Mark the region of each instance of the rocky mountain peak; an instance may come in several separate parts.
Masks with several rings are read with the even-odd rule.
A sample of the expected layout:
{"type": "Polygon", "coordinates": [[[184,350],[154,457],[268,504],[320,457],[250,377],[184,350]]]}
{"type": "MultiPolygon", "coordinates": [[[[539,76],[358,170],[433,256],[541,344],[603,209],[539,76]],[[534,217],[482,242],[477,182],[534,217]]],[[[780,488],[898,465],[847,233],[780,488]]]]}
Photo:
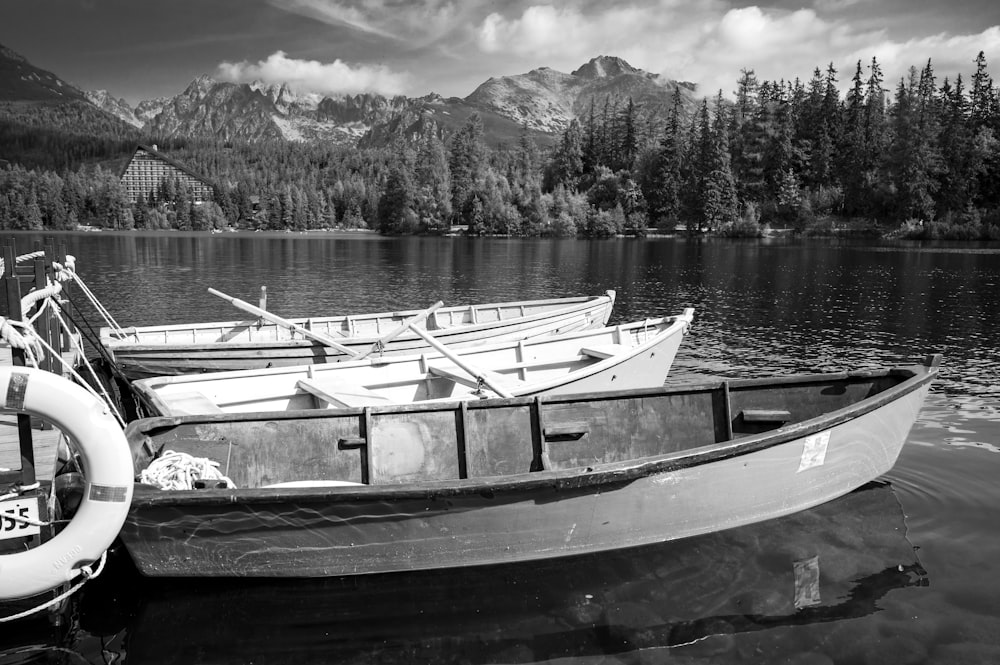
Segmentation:
{"type": "Polygon", "coordinates": [[[85,91],[86,98],[90,103],[106,112],[119,118],[131,125],[138,128],[142,127],[144,121],[140,119],[136,116],[135,112],[124,98],[115,98],[108,90],[95,90],[93,91],[85,91]]]}
{"type": "Polygon", "coordinates": [[[618,57],[601,55],[592,59],[588,62],[572,73],[572,75],[580,78],[589,79],[609,78],[625,74],[642,74],[642,71],[633,67],[626,61],[618,57]]]}
{"type": "Polygon", "coordinates": [[[183,94],[192,97],[202,97],[215,86],[217,82],[212,77],[207,74],[201,74],[191,82],[185,90],[183,94]]]}

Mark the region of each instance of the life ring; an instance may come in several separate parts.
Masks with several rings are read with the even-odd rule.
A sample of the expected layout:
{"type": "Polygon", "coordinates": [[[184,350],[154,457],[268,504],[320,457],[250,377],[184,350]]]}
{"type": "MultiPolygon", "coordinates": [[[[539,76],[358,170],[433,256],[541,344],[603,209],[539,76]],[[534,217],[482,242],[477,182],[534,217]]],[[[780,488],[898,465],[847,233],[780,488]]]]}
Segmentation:
{"type": "Polygon", "coordinates": [[[7,366],[0,369],[0,413],[25,413],[44,418],[73,440],[81,456],[87,480],[80,505],[72,519],[55,537],[33,549],[0,556],[0,601],[24,598],[50,590],[72,580],[81,573],[81,569],[99,559],[119,533],[129,509],[133,491],[133,467],[130,449],[121,427],[101,400],[70,380],[49,372],[29,368],[7,366]]]}

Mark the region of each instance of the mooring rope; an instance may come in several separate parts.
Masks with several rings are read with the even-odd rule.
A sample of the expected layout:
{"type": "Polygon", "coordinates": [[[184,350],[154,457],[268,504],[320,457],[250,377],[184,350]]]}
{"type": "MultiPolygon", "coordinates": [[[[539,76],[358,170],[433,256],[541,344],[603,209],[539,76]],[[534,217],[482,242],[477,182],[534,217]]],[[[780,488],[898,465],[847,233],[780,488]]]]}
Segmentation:
{"type": "Polygon", "coordinates": [[[124,336],[123,328],[118,324],[110,313],[100,302],[75,271],[72,271],[71,274],[75,283],[79,285],[81,289],[101,316],[102,316],[110,328],[112,328],[117,335],[124,336]]]}
{"type": "Polygon", "coordinates": [[[92,571],[90,566],[84,566],[80,568],[80,574],[85,578],[66,591],[56,596],[50,600],[37,606],[13,615],[0,617],[0,623],[8,622],[24,618],[45,610],[61,602],[80,589],[86,582],[99,576],[103,570],[106,562],[107,554],[106,550],[99,560],[97,569],[92,571]]]}
{"type": "MultiPolygon", "coordinates": [[[[26,261],[44,256],[45,252],[42,250],[38,250],[33,252],[21,255],[15,257],[15,264],[22,263],[26,261]]],[[[5,272],[5,264],[4,259],[0,256],[0,276],[5,272]]]]}
{"type": "MultiPolygon", "coordinates": [[[[104,401],[124,429],[125,423],[113,400],[106,390],[95,369],[87,358],[81,341],[70,335],[71,343],[79,353],[79,357],[99,388],[100,392],[94,389],[61,355],[50,348],[66,369],[90,392],[104,401]]],[[[61,314],[61,309],[55,300],[50,299],[46,302],[54,315],[59,321],[64,330],[69,329],[61,314]]]]}
{"type": "Polygon", "coordinates": [[[20,321],[0,316],[0,338],[9,344],[11,348],[21,349],[25,354],[25,361],[31,366],[37,368],[39,359],[43,353],[41,341],[32,327],[20,321]]]}

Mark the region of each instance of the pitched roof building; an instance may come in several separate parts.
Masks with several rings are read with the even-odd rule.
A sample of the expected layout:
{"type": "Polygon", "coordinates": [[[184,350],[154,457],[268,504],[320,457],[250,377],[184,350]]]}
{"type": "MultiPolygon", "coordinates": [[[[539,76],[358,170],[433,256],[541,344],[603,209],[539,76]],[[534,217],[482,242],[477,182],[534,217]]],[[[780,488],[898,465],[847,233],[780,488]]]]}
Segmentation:
{"type": "Polygon", "coordinates": [[[211,182],[164,154],[158,151],[156,145],[148,146],[140,144],[120,176],[120,180],[127,192],[130,201],[134,203],[141,196],[148,201],[151,192],[157,195],[162,181],[176,179],[181,186],[190,186],[195,202],[210,201],[213,197],[213,186],[211,182]]]}

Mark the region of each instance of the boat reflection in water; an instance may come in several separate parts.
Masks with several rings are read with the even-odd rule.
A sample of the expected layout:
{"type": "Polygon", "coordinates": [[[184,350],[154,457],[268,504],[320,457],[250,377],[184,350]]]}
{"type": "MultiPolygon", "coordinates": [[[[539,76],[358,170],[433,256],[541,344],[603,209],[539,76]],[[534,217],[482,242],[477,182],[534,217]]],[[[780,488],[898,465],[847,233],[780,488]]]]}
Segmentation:
{"type": "Polygon", "coordinates": [[[813,635],[787,635],[781,629],[873,616],[892,590],[927,584],[927,577],[907,539],[903,511],[889,483],[875,481],[839,499],[795,515],[709,535],[611,553],[492,567],[299,581],[170,581],[134,578],[118,587],[117,595],[137,593],[135,611],[125,611],[122,597],[100,592],[101,585],[88,586],[81,604],[81,626],[92,633],[125,630],[126,663],[211,663],[454,662],[534,662],[558,658],[583,658],[675,647],[691,654],[753,658],[762,638],[771,637],[779,650],[826,652],[834,661],[844,650],[865,648],[848,637],[829,641],[813,635]],[[114,614],[123,617],[124,625],[108,625],[114,614]],[[740,642],[746,637],[756,637],[753,648],[740,642]]]}

